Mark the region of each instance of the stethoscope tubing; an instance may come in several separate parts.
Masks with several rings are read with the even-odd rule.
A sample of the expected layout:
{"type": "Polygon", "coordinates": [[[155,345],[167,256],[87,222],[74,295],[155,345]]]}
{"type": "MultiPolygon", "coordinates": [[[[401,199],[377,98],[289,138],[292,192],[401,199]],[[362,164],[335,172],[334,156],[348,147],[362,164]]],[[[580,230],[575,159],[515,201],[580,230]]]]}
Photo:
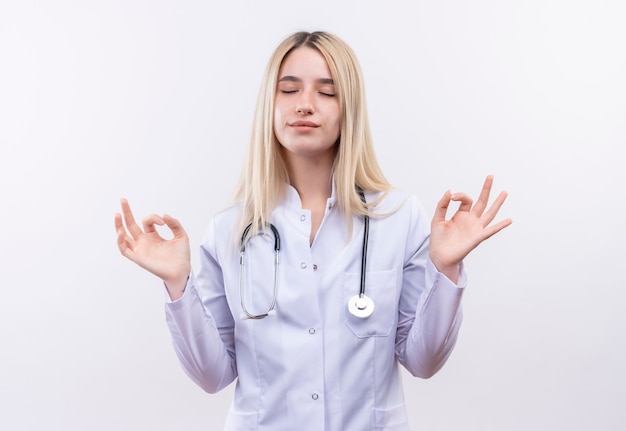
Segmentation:
{"type": "MultiPolygon", "coordinates": [[[[278,285],[278,271],[280,244],[280,236],[276,227],[271,223],[266,223],[273,233],[274,239],[274,250],[275,254],[274,271],[274,285],[272,301],[270,306],[267,312],[262,314],[254,314],[249,312],[246,307],[244,297],[244,261],[246,244],[248,240],[248,236],[253,225],[251,222],[244,230],[241,238],[240,247],[240,269],[239,286],[242,312],[240,317],[243,319],[252,319],[256,320],[275,315],[275,308],[277,299],[278,285]]],[[[374,304],[371,298],[365,296],[366,274],[368,245],[369,235],[369,214],[364,214],[364,228],[362,249],[360,287],[359,294],[350,298],[348,302],[348,308],[350,313],[357,317],[366,318],[370,316],[374,309],[374,304]]],[[[366,204],[366,199],[363,191],[360,187],[356,189],[363,203],[366,204]]]]}
{"type": "MultiPolygon", "coordinates": [[[[366,270],[367,260],[368,239],[369,235],[369,217],[366,213],[364,216],[364,229],[362,250],[361,269],[361,275],[359,297],[364,297],[365,293],[366,270]]],[[[358,192],[363,203],[366,204],[365,196],[363,191],[359,187],[358,192]]]]}
{"type": "Polygon", "coordinates": [[[275,314],[274,308],[276,304],[278,285],[278,271],[280,244],[280,236],[276,227],[270,223],[268,224],[274,235],[274,251],[275,255],[274,268],[274,285],[272,302],[268,312],[261,314],[253,314],[248,311],[245,304],[243,288],[244,282],[244,263],[245,249],[247,241],[247,237],[252,227],[252,222],[244,230],[241,238],[240,247],[240,269],[239,286],[242,311],[241,318],[258,320],[275,314]]]}

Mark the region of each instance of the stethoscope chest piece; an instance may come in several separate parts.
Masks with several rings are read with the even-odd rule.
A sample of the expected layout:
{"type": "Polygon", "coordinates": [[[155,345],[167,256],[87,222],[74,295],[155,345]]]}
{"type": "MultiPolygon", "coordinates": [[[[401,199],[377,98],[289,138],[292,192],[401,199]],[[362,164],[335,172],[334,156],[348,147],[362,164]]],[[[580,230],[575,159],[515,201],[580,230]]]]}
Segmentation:
{"type": "Polygon", "coordinates": [[[348,303],[348,309],[350,313],[356,317],[363,318],[367,318],[373,313],[374,309],[374,303],[372,299],[364,295],[357,294],[351,297],[348,303]]]}

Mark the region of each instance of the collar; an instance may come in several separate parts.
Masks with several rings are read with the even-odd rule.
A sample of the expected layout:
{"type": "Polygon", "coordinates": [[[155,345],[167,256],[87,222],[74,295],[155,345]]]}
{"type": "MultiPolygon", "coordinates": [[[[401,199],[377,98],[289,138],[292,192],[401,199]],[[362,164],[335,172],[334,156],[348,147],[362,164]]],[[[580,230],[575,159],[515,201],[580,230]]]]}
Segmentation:
{"type": "MultiPolygon", "coordinates": [[[[302,203],[299,195],[296,189],[290,184],[286,183],[285,186],[285,191],[282,199],[280,204],[290,208],[301,210],[302,208],[302,203]]],[[[336,190],[334,178],[334,173],[331,184],[331,196],[327,200],[327,209],[332,209],[335,205],[337,199],[336,196],[336,190]]]]}

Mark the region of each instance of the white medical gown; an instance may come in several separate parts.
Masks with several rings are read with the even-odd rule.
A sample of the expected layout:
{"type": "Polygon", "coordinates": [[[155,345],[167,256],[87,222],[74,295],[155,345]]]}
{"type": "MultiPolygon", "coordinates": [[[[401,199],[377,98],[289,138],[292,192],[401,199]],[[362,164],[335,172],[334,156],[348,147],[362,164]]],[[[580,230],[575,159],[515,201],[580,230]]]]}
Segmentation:
{"type": "MultiPolygon", "coordinates": [[[[453,349],[461,321],[460,303],[466,278],[463,269],[457,286],[436,270],[428,256],[430,220],[415,196],[398,191],[390,191],[376,211],[390,214],[383,217],[371,217],[367,260],[366,293],[375,303],[374,313],[364,320],[348,313],[347,300],[359,292],[364,223],[361,217],[354,217],[352,236],[348,236],[344,217],[335,206],[335,196],[329,198],[324,219],[312,244],[310,240],[310,211],[302,209],[296,189],[288,187],[285,196],[271,215],[271,221],[279,231],[281,243],[276,315],[259,320],[241,320],[239,241],[232,236],[238,213],[236,206],[218,214],[210,223],[201,246],[201,267],[191,275],[183,298],[166,304],[166,316],[176,352],[186,373],[207,392],[216,392],[236,380],[234,400],[224,430],[313,431],[404,431],[409,430],[399,367],[401,363],[412,375],[428,378],[441,368],[453,349]]],[[[252,238],[246,249],[244,296],[246,306],[251,313],[266,313],[272,301],[274,281],[273,236],[252,238]]],[[[372,202],[377,197],[367,193],[367,201],[372,202]]]]}

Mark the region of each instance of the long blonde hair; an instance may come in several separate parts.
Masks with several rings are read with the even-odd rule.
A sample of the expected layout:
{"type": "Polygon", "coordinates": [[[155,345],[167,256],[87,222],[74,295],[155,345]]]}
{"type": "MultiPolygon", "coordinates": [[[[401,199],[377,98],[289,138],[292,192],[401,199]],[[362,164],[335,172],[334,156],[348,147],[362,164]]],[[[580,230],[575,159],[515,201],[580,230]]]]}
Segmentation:
{"type": "MultiPolygon", "coordinates": [[[[327,62],[333,79],[340,106],[342,118],[340,135],[334,163],[334,176],[337,205],[344,215],[350,232],[354,213],[376,215],[364,205],[356,189],[358,187],[365,191],[384,192],[391,189],[380,168],[375,155],[368,119],[364,85],[361,70],[353,50],[343,41],[328,32],[297,32],[284,39],[271,56],[265,71],[257,102],[248,150],[235,197],[242,204],[238,231],[240,235],[249,223],[253,224],[252,235],[269,221],[270,215],[284,191],[288,178],[287,169],[273,128],[275,99],[279,70],[286,56],[295,49],[305,46],[315,49],[323,55],[327,62]]],[[[367,204],[369,208],[374,207],[384,194],[378,199],[367,204]]]]}

